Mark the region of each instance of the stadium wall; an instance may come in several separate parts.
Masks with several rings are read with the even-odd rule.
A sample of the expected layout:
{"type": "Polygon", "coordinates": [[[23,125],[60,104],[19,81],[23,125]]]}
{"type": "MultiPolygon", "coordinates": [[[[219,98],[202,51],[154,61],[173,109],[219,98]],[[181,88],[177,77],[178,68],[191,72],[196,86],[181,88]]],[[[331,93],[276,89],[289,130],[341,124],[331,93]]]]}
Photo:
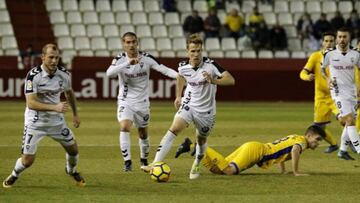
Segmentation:
{"type": "MultiPolygon", "coordinates": [[[[218,87],[217,100],[222,101],[309,101],[313,100],[313,83],[303,82],[299,77],[299,73],[306,62],[304,59],[217,59],[216,61],[236,78],[236,85],[228,87],[218,87]]],[[[117,79],[111,79],[107,78],[105,73],[107,68],[111,62],[113,58],[103,57],[75,57],[72,65],[73,87],[79,99],[114,99],[117,95],[117,79]]],[[[19,99],[24,99],[23,88],[24,80],[27,70],[18,70],[16,57],[0,57],[0,68],[1,72],[0,81],[0,100],[19,99]]],[[[152,100],[173,100],[175,93],[175,81],[164,76],[152,70],[150,85],[150,96],[152,100]]],[[[164,58],[160,58],[159,61],[164,64],[175,69],[178,63],[182,59],[164,58]]]]}

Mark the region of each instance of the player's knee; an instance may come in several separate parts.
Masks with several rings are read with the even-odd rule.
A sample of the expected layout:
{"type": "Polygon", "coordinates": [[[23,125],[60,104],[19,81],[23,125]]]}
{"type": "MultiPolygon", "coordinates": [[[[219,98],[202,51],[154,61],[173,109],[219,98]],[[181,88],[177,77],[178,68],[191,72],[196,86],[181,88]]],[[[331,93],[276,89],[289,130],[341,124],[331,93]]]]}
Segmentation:
{"type": "Polygon", "coordinates": [[[27,168],[31,166],[34,162],[35,159],[35,155],[23,155],[22,158],[22,164],[27,168]]]}
{"type": "Polygon", "coordinates": [[[236,169],[233,167],[229,165],[229,166],[224,169],[223,168],[223,173],[227,175],[234,175],[236,173],[236,169]]]}

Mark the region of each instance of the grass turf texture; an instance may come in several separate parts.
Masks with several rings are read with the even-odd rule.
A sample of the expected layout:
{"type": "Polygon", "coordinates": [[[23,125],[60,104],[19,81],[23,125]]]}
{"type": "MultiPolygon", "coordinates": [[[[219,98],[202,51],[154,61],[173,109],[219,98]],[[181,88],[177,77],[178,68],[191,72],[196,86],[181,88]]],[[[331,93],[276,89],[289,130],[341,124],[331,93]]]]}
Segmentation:
{"type": "MultiPolygon", "coordinates": [[[[115,102],[78,102],[79,110],[82,123],[80,129],[73,129],[80,147],[80,160],[78,169],[84,176],[88,185],[84,188],[76,187],[74,181],[64,173],[65,157],[63,149],[54,141],[48,138],[43,139],[38,149],[37,158],[33,166],[23,173],[12,189],[0,188],[0,202],[160,202],[286,202],[323,202],[327,201],[336,202],[357,202],[360,197],[356,189],[360,178],[360,157],[352,154],[358,160],[354,161],[344,161],[337,158],[336,153],[324,155],[323,150],[328,146],[325,142],[315,151],[307,150],[301,155],[300,166],[300,171],[312,174],[306,177],[295,177],[291,175],[280,175],[276,166],[266,170],[260,169],[255,166],[238,176],[225,176],[213,175],[202,167],[202,176],[197,180],[189,180],[188,175],[193,159],[188,153],[174,160],[175,149],[183,140],[187,136],[194,138],[194,129],[192,125],[176,139],[172,149],[164,161],[170,165],[172,174],[168,183],[157,183],[150,180],[150,176],[139,170],[139,152],[138,141],[135,128],[131,133],[133,165],[133,172],[128,173],[122,172],[123,162],[118,145],[119,127],[117,123],[115,102]]],[[[308,125],[312,123],[313,110],[312,103],[218,103],[216,125],[207,143],[226,156],[243,143],[251,140],[270,142],[287,135],[295,133],[302,134],[308,125]]],[[[24,102],[2,102],[0,104],[0,160],[0,176],[1,180],[7,177],[11,171],[20,152],[20,146],[22,141],[24,102]]],[[[151,111],[151,120],[149,128],[151,143],[150,160],[154,157],[156,148],[165,132],[171,124],[174,113],[172,102],[164,103],[152,102],[151,111]]],[[[340,126],[334,121],[329,128],[339,141],[341,130],[340,126]]],[[[69,112],[66,116],[70,127],[71,121],[71,115],[69,112]]],[[[286,162],[287,169],[291,170],[290,162],[286,162]]]]}

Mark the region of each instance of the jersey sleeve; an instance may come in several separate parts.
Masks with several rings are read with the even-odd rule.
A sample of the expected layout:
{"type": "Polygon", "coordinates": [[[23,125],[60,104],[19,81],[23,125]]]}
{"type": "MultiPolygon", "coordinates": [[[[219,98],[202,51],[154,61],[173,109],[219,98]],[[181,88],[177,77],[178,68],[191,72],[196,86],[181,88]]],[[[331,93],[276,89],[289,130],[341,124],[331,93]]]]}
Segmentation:
{"type": "Polygon", "coordinates": [[[127,60],[126,59],[124,55],[119,55],[113,59],[111,64],[108,68],[106,72],[106,74],[108,77],[112,77],[115,76],[121,72],[121,68],[122,69],[130,65],[129,61],[127,60]]]}
{"type": "Polygon", "coordinates": [[[164,65],[159,63],[152,55],[148,54],[147,55],[147,62],[150,63],[150,67],[155,70],[171,78],[176,78],[178,74],[176,71],[164,65]]]}
{"type": "Polygon", "coordinates": [[[223,72],[227,71],[221,66],[213,60],[211,59],[206,59],[212,64],[214,68],[214,74],[219,77],[221,77],[223,72]]]}
{"type": "Polygon", "coordinates": [[[38,89],[37,90],[38,85],[38,83],[37,85],[39,79],[36,76],[42,71],[37,68],[35,68],[28,72],[28,73],[26,77],[25,85],[24,86],[24,91],[25,95],[28,94],[30,94],[37,93],[38,89]]]}

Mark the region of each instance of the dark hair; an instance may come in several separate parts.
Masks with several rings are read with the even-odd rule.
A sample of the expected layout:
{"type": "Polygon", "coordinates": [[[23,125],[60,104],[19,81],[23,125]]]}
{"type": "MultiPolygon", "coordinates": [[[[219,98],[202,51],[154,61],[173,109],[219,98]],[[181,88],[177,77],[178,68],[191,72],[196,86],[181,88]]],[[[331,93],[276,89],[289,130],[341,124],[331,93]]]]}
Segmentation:
{"type": "Polygon", "coordinates": [[[328,36],[333,36],[335,38],[336,37],[334,33],[332,32],[324,32],[322,35],[322,39],[323,41],[325,37],[328,36]]]}
{"type": "Polygon", "coordinates": [[[305,135],[309,133],[314,133],[319,135],[323,138],[327,137],[326,136],[326,134],[323,128],[317,125],[312,125],[308,127],[305,133],[305,135]]]}
{"type": "Polygon", "coordinates": [[[133,32],[125,32],[127,33],[123,34],[122,39],[123,42],[125,40],[123,39],[127,36],[132,36],[136,38],[137,40],[137,35],[133,32]]]}
{"type": "Polygon", "coordinates": [[[342,27],[338,29],[337,32],[346,32],[350,33],[350,29],[347,27],[342,27]]]}

